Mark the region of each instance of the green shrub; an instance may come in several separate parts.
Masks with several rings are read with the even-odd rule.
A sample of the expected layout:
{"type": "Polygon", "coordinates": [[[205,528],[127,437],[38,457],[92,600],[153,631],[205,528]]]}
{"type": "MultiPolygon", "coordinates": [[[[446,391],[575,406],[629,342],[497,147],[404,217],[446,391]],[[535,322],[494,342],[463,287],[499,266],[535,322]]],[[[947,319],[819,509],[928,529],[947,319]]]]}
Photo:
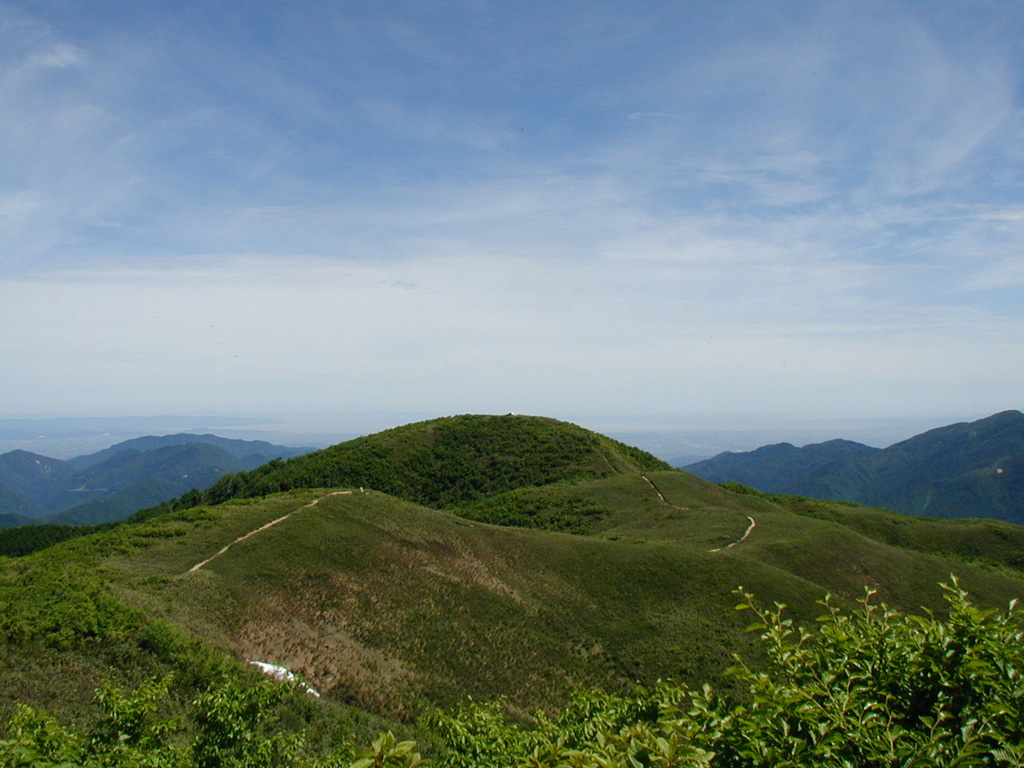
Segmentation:
{"type": "Polygon", "coordinates": [[[194,764],[198,768],[264,768],[291,765],[301,744],[300,735],[275,728],[284,687],[265,681],[245,687],[233,679],[227,679],[198,697],[193,703],[191,717],[197,734],[191,750],[194,764]]]}
{"type": "MultiPolygon", "coordinates": [[[[535,713],[528,728],[501,702],[469,705],[453,713],[434,713],[423,722],[442,747],[433,762],[440,768],[687,768],[718,765],[730,768],[792,768],[901,766],[1016,767],[1024,763],[1024,636],[1015,603],[1005,613],[976,607],[954,579],[945,589],[949,617],[905,615],[875,603],[869,590],[856,610],[848,611],[825,599],[826,612],[814,627],[799,626],[786,616],[785,606],[761,607],[743,589],[740,609],[751,611],[769,663],[756,669],[741,663],[734,670],[746,694],[731,700],[704,686],[700,691],[664,682],[623,697],[598,691],[579,691],[559,714],[535,713]]],[[[169,677],[142,686],[131,695],[106,687],[98,693],[105,717],[86,740],[50,717],[22,706],[9,725],[10,738],[0,742],[0,768],[75,766],[122,768],[129,766],[306,766],[310,768],[414,768],[424,762],[414,743],[385,734],[375,741],[367,755],[353,763],[344,751],[315,761],[301,753],[302,735],[279,724],[283,688],[262,681],[252,686],[227,679],[194,700],[187,716],[192,728],[175,735],[178,725],[159,713],[159,702],[168,690],[169,677]]]]}
{"type": "Polygon", "coordinates": [[[742,607],[754,611],[770,663],[762,672],[742,665],[736,671],[750,691],[751,701],[742,705],[722,703],[707,691],[692,698],[689,710],[675,712],[678,724],[694,741],[715,733],[708,746],[717,753],[716,764],[749,766],[814,765],[1019,765],[1024,754],[1021,704],[1024,699],[1024,645],[1015,603],[1004,614],[975,607],[956,581],[944,586],[950,615],[943,621],[930,614],[908,617],[874,602],[869,590],[857,611],[847,614],[828,601],[817,631],[795,626],[780,607],[759,609],[747,592],[742,607]]]}
{"type": "Polygon", "coordinates": [[[742,701],[726,700],[706,686],[700,691],[665,684],[626,698],[597,693],[582,693],[554,719],[540,714],[530,730],[511,724],[497,705],[476,705],[453,715],[435,714],[429,723],[449,749],[439,763],[456,768],[647,766],[719,766],[761,768],[847,766],[1020,766],[1024,760],[1024,637],[1014,603],[1006,613],[977,608],[955,580],[945,587],[950,617],[942,621],[933,615],[907,616],[873,603],[870,590],[856,611],[845,612],[829,601],[816,629],[798,626],[785,615],[784,605],[761,609],[746,591],[741,609],[754,611],[769,664],[756,670],[741,663],[734,671],[750,695],[742,701]]]}
{"type": "Polygon", "coordinates": [[[498,525],[531,528],[584,535],[590,533],[592,524],[614,513],[612,509],[584,496],[570,493],[566,487],[556,485],[539,488],[516,489],[485,498],[471,505],[457,507],[459,516],[478,521],[498,525]]]}

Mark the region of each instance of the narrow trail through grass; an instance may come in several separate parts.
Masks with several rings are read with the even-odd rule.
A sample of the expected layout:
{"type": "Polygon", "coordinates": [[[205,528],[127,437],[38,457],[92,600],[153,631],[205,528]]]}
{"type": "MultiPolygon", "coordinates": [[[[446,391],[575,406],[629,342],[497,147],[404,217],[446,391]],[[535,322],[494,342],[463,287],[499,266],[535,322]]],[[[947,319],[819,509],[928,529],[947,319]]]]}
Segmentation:
{"type": "Polygon", "coordinates": [[[270,528],[286,520],[298,512],[316,506],[321,500],[330,496],[343,495],[348,495],[353,494],[351,490],[347,491],[335,491],[317,498],[305,505],[296,509],[237,538],[210,557],[192,566],[188,572],[193,573],[197,571],[206,565],[214,559],[228,551],[233,545],[270,528]]]}
{"type": "Polygon", "coordinates": [[[663,502],[670,505],[677,509],[683,509],[670,503],[659,488],[645,475],[641,474],[641,478],[646,481],[658,496],[663,502]]]}
{"type": "Polygon", "coordinates": [[[748,515],[747,518],[750,522],[750,523],[742,537],[724,547],[716,548],[708,551],[713,552],[718,552],[730,549],[746,540],[756,527],[756,522],[754,518],[748,515]]]}
{"type": "MultiPolygon", "coordinates": [[[[718,552],[730,549],[746,540],[756,527],[756,522],[754,518],[748,515],[747,518],[750,523],[743,535],[739,538],[726,546],[708,550],[711,552],[718,552]]],[[[664,494],[652,480],[642,473],[640,477],[647,482],[657,495],[661,501],[678,510],[684,511],[688,511],[688,508],[677,506],[668,501],[664,494]]]]}

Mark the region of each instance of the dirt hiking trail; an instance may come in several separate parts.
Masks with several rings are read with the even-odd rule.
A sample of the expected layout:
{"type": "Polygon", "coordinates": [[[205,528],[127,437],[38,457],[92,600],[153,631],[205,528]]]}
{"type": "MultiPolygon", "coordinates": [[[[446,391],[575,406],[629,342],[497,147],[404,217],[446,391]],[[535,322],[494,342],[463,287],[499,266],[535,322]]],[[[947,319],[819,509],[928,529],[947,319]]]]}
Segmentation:
{"type": "Polygon", "coordinates": [[[234,545],[274,526],[286,520],[295,514],[301,511],[315,506],[323,499],[331,496],[352,494],[351,490],[347,491],[335,491],[315,499],[307,504],[292,511],[287,514],[261,526],[237,538],[210,557],[194,565],[189,569],[188,573],[194,573],[206,565],[214,559],[228,551],[234,545]]]}
{"type": "MultiPolygon", "coordinates": [[[[749,525],[744,533],[740,538],[725,546],[709,550],[709,552],[719,552],[730,549],[746,540],[757,526],[756,522],[754,518],[748,515],[749,525]]],[[[687,508],[677,506],[668,501],[660,489],[645,475],[641,474],[640,477],[647,482],[657,495],[661,501],[676,509],[687,512],[687,508]]]]}

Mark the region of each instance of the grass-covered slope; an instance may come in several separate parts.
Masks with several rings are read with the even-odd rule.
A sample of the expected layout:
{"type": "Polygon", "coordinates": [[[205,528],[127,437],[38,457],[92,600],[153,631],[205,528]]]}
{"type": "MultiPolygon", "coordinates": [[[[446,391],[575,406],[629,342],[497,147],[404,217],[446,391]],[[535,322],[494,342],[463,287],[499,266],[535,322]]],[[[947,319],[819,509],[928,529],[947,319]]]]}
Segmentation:
{"type": "MultiPolygon", "coordinates": [[[[594,685],[617,690],[663,677],[728,686],[723,673],[734,653],[753,654],[732,591],[742,584],[769,602],[786,602],[804,619],[817,615],[816,601],[829,592],[852,602],[868,584],[895,606],[941,608],[935,585],[955,572],[982,604],[1001,605],[1024,592],[1020,575],[1004,564],[972,563],[894,545],[818,510],[803,510],[754,496],[732,493],[677,471],[616,476],[528,491],[540,505],[546,491],[557,501],[569,494],[607,508],[588,537],[493,526],[424,507],[370,490],[301,491],[172,513],[106,535],[55,547],[103,553],[96,563],[110,596],[143,615],[156,617],[243,661],[255,659],[282,664],[306,676],[332,702],[353,704],[392,717],[410,718],[433,704],[451,705],[468,694],[481,701],[503,696],[522,711],[559,704],[576,687],[594,685]],[[749,529],[751,516],[758,523],[746,541],[727,549],[749,529]]],[[[962,530],[929,537],[951,548],[962,530]]]]}
{"type": "MultiPolygon", "coordinates": [[[[64,543],[22,559],[0,562],[0,719],[16,700],[82,715],[93,689],[110,676],[123,685],[174,670],[182,687],[200,686],[214,677],[218,650],[243,662],[253,658],[282,664],[307,676],[335,704],[351,703],[382,714],[409,718],[432,704],[451,704],[469,694],[483,700],[505,695],[525,710],[558,703],[579,685],[596,685],[623,690],[634,682],[664,676],[718,679],[742,637],[740,619],[728,608],[735,579],[756,582],[756,565],[710,560],[700,548],[664,543],[647,544],[496,527],[468,521],[374,492],[317,497],[324,492],[303,492],[182,511],[64,543]],[[237,539],[277,519],[282,521],[232,545],[237,539]]],[[[811,600],[811,587],[781,574],[764,587],[769,598],[811,600]]]]}
{"type": "MultiPolygon", "coordinates": [[[[576,686],[597,684],[621,689],[637,680],[690,672],[696,677],[718,677],[729,662],[727,637],[738,639],[739,617],[709,607],[727,604],[734,579],[746,569],[721,561],[705,562],[702,551],[665,544],[646,545],[474,524],[382,495],[358,492],[324,498],[316,507],[303,508],[309,496],[294,497],[295,517],[241,543],[191,574],[178,546],[161,549],[174,563],[156,597],[174,611],[167,616],[246,657],[268,659],[300,670],[330,695],[394,715],[412,715],[426,702],[452,703],[467,694],[486,699],[507,696],[525,710],[558,701],[576,686]]],[[[261,508],[258,501],[217,510],[233,515],[261,508]]],[[[219,537],[205,548],[205,557],[219,549],[219,537]]],[[[126,572],[139,573],[135,560],[125,563],[126,572]]],[[[140,595],[150,600],[154,585],[146,585],[140,595]]]]}
{"type": "Polygon", "coordinates": [[[815,602],[829,592],[850,603],[869,585],[887,602],[904,610],[943,609],[936,586],[954,572],[981,605],[1002,605],[1024,593],[1019,552],[1024,551],[1024,528],[987,522],[918,520],[850,505],[718,487],[598,435],[559,422],[519,417],[455,417],[393,430],[330,449],[311,464],[279,462],[260,473],[238,476],[235,491],[254,496],[165,512],[0,564],[0,721],[16,699],[87,717],[89,692],[108,676],[127,684],[173,670],[181,699],[235,662],[258,660],[286,665],[324,692],[323,707],[353,705],[389,717],[410,718],[434,705],[504,697],[519,711],[559,706],[573,690],[590,685],[617,690],[663,678],[728,687],[724,671],[737,651],[756,664],[758,658],[732,591],[743,585],[765,603],[786,602],[798,618],[811,619],[821,612],[815,602]],[[302,480],[318,487],[259,496],[261,477],[280,484],[302,480]],[[434,508],[398,495],[439,498],[434,508]],[[370,480],[393,484],[386,494],[370,480]]]}
{"type": "MultiPolygon", "coordinates": [[[[226,648],[185,626],[159,619],[158,612],[125,597],[124,588],[130,581],[117,565],[132,554],[142,558],[160,542],[185,537],[211,523],[201,510],[190,511],[151,523],[124,525],[57,545],[21,558],[0,558],[0,740],[10,733],[10,719],[22,704],[49,712],[88,737],[104,727],[97,691],[137,690],[154,681],[167,681],[170,693],[160,702],[158,714],[146,709],[134,713],[144,721],[156,716],[174,719],[186,732],[202,726],[182,718],[185,708],[205,692],[252,686],[261,677],[253,668],[239,663],[226,648]]],[[[330,699],[313,708],[300,689],[289,696],[274,717],[281,732],[311,727],[314,740],[324,738],[339,743],[352,736],[364,741],[388,723],[330,699]]],[[[149,568],[138,576],[144,582],[152,580],[149,568]]]]}
{"type": "MultiPolygon", "coordinates": [[[[580,510],[574,522],[592,536],[626,542],[676,542],[699,548],[710,555],[752,558],[807,581],[819,589],[855,601],[866,585],[878,589],[884,599],[908,612],[923,605],[941,609],[934,585],[961,566],[970,566],[970,588],[986,600],[1000,605],[1018,593],[1024,565],[1024,527],[990,520],[936,520],[912,517],[845,502],[832,502],[792,496],[764,494],[741,486],[721,487],[679,470],[619,476],[565,486],[529,489],[502,494],[460,510],[460,514],[486,520],[535,527],[564,523],[566,510],[580,510]]],[[[774,577],[764,572],[759,584],[774,577]]]]}
{"type": "Polygon", "coordinates": [[[439,509],[461,504],[508,490],[563,481],[576,481],[647,469],[669,469],[668,465],[645,452],[568,423],[552,419],[509,414],[505,416],[466,415],[435,419],[388,430],[285,461],[273,462],[250,472],[226,476],[205,492],[189,500],[212,503],[293,489],[341,486],[366,487],[439,509]]]}

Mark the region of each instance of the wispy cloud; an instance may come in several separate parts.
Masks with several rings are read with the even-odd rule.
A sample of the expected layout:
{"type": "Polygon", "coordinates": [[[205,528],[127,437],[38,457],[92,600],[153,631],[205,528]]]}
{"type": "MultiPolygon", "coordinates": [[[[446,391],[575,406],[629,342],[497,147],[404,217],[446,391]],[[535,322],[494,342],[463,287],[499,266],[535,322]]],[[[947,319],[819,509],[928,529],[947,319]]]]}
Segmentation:
{"type": "Polygon", "coordinates": [[[0,386],[10,408],[114,402],[137,411],[186,409],[190,398],[256,410],[288,398],[313,410],[341,399],[356,406],[557,411],[571,404],[596,410],[729,409],[732,402],[772,409],[936,409],[973,398],[985,375],[992,404],[1023,380],[1024,307],[1010,289],[1021,284],[1020,160],[1024,160],[1017,39],[987,17],[962,34],[935,12],[913,4],[839,2],[789,8],[739,2],[699,14],[681,5],[625,14],[609,3],[585,15],[560,6],[513,16],[488,4],[371,12],[321,6],[277,20],[271,10],[244,3],[213,13],[155,13],[83,27],[0,7],[0,355],[20,372],[0,386]]]}
{"type": "Polygon", "coordinates": [[[969,308],[893,306],[849,291],[867,277],[842,266],[784,264],[766,254],[735,253],[737,243],[706,243],[707,253],[692,253],[696,268],[671,261],[531,257],[493,253],[485,262],[466,250],[396,262],[339,262],[333,259],[247,255],[196,258],[163,267],[81,272],[4,284],[3,326],[22,330],[5,336],[0,353],[19,364],[20,377],[3,385],[18,400],[58,368],[73,378],[83,397],[114,388],[127,403],[164,402],[179,390],[232,388],[233,408],[252,408],[290,382],[306,408],[328,408],[340,391],[351,404],[369,408],[380,398],[428,409],[461,402],[488,410],[505,402],[555,401],[572,381],[591,381],[590,394],[578,394],[578,404],[596,408],[611,390],[630,408],[644,400],[667,405],[680,396],[703,404],[720,389],[751,402],[800,392],[824,407],[830,381],[844,391],[858,384],[873,391],[905,379],[909,364],[920,382],[950,366],[983,364],[990,374],[1021,375],[1021,363],[1004,355],[1017,326],[969,308]]]}

